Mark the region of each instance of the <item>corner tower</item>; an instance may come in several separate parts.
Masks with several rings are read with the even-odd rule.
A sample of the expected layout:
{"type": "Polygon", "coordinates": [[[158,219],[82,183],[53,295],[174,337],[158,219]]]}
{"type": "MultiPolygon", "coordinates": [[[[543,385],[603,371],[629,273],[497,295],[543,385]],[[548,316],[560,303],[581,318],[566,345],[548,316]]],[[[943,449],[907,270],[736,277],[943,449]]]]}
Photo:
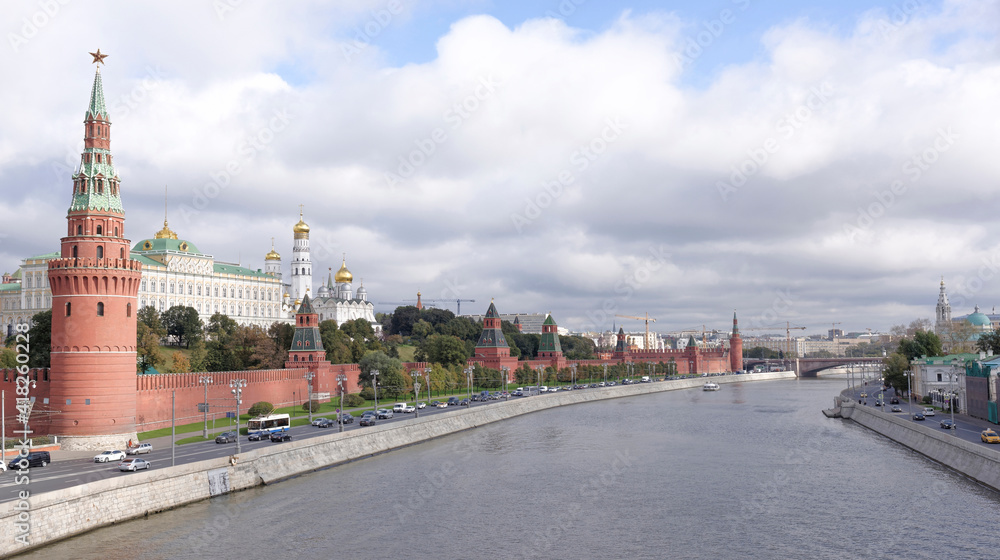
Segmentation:
{"type": "Polygon", "coordinates": [[[734,372],[742,371],[743,367],[742,346],[742,340],[739,331],[736,313],[734,310],[733,324],[733,328],[730,340],[730,363],[731,371],[734,372]]]}
{"type": "MultiPolygon", "coordinates": [[[[67,235],[61,239],[61,257],[48,261],[48,277],[52,295],[51,370],[51,408],[56,411],[51,420],[51,433],[62,437],[63,449],[87,449],[117,447],[136,437],[136,326],[137,296],[141,274],[141,263],[130,258],[129,241],[124,234],[125,216],[121,199],[120,184],[110,149],[110,120],[105,103],[101,74],[98,66],[85,118],[84,145],[79,169],[72,177],[72,197],[67,216],[67,235]]],[[[104,54],[92,53],[95,63],[103,63],[104,54]]]]}

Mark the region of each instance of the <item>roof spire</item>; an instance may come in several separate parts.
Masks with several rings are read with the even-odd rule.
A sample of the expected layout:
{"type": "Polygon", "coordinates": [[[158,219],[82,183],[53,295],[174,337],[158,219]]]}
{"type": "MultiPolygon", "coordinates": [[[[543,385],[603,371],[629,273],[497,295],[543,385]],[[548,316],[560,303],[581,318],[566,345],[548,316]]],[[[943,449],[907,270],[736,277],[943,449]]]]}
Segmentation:
{"type": "MultiPolygon", "coordinates": [[[[84,119],[87,120],[101,118],[105,120],[109,120],[109,116],[106,107],[100,69],[99,65],[96,70],[89,107],[84,119]]],[[[109,55],[101,54],[99,48],[97,53],[90,53],[94,58],[93,62],[103,64],[103,59],[109,55]]]]}

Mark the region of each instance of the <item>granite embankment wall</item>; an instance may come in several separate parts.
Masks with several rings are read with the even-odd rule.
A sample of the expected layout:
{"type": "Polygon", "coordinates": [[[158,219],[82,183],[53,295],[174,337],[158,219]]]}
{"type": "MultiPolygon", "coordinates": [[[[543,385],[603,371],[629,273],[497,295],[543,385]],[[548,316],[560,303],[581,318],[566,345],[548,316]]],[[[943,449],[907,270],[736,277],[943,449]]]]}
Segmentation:
{"type": "MultiPolygon", "coordinates": [[[[0,515],[0,556],[6,556],[107,525],[173,508],[217,495],[245,489],[380,453],[509,418],[559,406],[680,389],[698,389],[706,378],[689,379],[549,394],[451,411],[447,414],[417,418],[296,441],[245,452],[237,457],[214,459],[195,463],[128,474],[29,497],[23,502],[10,503],[0,515]],[[29,544],[23,544],[25,528],[29,544]]],[[[796,378],[794,372],[773,372],[734,376],[717,376],[708,379],[720,384],[796,378]]]]}
{"type": "Polygon", "coordinates": [[[895,416],[878,411],[874,407],[860,406],[852,401],[840,402],[840,412],[842,416],[908,447],[993,489],[1000,490],[1000,452],[985,447],[979,444],[958,439],[950,431],[946,432],[913,422],[906,417],[895,416]]]}

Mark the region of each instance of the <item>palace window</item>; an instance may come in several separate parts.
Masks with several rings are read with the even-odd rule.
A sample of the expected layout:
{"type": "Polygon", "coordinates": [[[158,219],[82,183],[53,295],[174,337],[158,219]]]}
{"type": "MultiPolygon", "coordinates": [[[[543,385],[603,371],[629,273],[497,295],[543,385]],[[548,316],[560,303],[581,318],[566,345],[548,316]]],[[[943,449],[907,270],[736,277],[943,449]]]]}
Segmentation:
{"type": "Polygon", "coordinates": [[[175,285],[172,281],[170,284],[170,292],[171,294],[175,293],[175,285]]]}
{"type": "Polygon", "coordinates": [[[188,295],[192,295],[193,293],[193,285],[190,283],[189,282],[187,287],[188,289],[188,295]]]}
{"type": "Polygon", "coordinates": [[[161,293],[165,293],[166,291],[166,283],[162,281],[160,283],[160,291],[161,293]]]}
{"type": "Polygon", "coordinates": [[[219,290],[218,286],[215,286],[214,289],[214,297],[219,297],[219,290]]]}
{"type": "Polygon", "coordinates": [[[197,294],[198,296],[202,296],[202,285],[199,284],[197,287],[197,294]]]}
{"type": "Polygon", "coordinates": [[[142,280],[141,285],[141,289],[142,291],[146,291],[147,289],[147,282],[146,280],[142,280]]]}

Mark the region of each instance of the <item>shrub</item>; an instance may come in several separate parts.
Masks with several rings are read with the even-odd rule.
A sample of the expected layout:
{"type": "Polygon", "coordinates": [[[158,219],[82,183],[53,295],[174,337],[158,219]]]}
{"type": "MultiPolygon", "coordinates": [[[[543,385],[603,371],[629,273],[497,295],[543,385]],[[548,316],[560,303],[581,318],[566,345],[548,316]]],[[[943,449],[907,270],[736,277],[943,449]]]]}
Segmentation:
{"type": "Polygon", "coordinates": [[[923,397],[921,402],[923,403],[921,404],[931,404],[932,400],[931,396],[928,395],[923,397]]]}
{"type": "Polygon", "coordinates": [[[263,416],[271,413],[274,409],[274,404],[264,401],[254,403],[249,409],[248,412],[252,417],[263,416]]]}
{"type": "Polygon", "coordinates": [[[312,400],[302,403],[302,409],[308,412],[315,412],[319,411],[322,403],[318,400],[312,400]]]}
{"type": "Polygon", "coordinates": [[[344,397],[344,408],[350,408],[361,407],[365,405],[365,399],[361,395],[357,394],[350,394],[344,397]]]}
{"type": "Polygon", "coordinates": [[[369,387],[364,387],[360,393],[360,397],[365,400],[374,400],[375,396],[374,389],[369,387]]]}

